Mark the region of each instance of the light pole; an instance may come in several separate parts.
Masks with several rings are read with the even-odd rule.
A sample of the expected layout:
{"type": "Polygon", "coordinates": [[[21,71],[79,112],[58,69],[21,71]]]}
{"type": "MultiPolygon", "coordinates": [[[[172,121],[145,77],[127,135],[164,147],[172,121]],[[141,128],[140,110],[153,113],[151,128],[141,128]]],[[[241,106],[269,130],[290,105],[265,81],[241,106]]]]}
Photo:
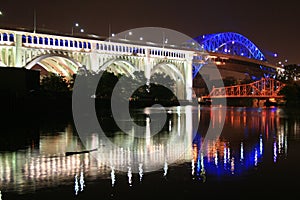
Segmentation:
{"type": "MultiPolygon", "coordinates": [[[[79,23],[75,23],[73,27],[72,25],[71,35],[73,36],[74,34],[74,30],[75,28],[79,28],[79,23]]],[[[84,29],[80,28],[80,32],[83,33],[84,31],[84,29]]]]}

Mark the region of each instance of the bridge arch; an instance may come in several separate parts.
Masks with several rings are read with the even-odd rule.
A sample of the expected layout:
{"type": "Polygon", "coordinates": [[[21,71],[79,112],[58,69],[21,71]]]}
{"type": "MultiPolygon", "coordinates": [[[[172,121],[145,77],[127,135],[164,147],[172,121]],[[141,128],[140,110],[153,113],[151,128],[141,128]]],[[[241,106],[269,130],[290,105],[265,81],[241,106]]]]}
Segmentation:
{"type": "Polygon", "coordinates": [[[71,78],[73,74],[77,74],[78,69],[83,66],[78,62],[72,58],[64,55],[58,54],[46,54],[38,57],[27,63],[25,68],[28,69],[33,69],[36,65],[37,64],[43,69],[47,71],[67,78],[71,78]]]}
{"type": "Polygon", "coordinates": [[[116,74],[123,74],[129,77],[135,78],[134,73],[137,69],[132,63],[126,60],[121,59],[117,58],[110,60],[105,63],[101,66],[100,67],[97,72],[98,74],[100,71],[104,71],[107,70],[112,72],[116,74]],[[112,68],[114,67],[110,67],[114,65],[116,67],[112,68]]]}
{"type": "Polygon", "coordinates": [[[195,38],[195,40],[202,44],[205,50],[209,52],[215,52],[241,56],[250,58],[258,60],[266,60],[265,56],[263,54],[256,45],[247,38],[244,36],[238,33],[230,32],[223,32],[225,33],[221,33],[205,35],[195,38]]]}
{"type": "Polygon", "coordinates": [[[176,65],[170,63],[164,62],[162,63],[160,63],[154,66],[151,71],[151,75],[152,75],[157,72],[160,73],[164,73],[170,76],[175,82],[180,81],[182,81],[184,84],[184,77],[182,73],[180,71],[176,66],[176,65]]]}
{"type": "MultiPolygon", "coordinates": [[[[185,92],[184,94],[185,88],[184,90],[185,80],[184,76],[175,64],[170,63],[166,62],[161,62],[163,63],[159,63],[152,68],[150,75],[151,76],[156,73],[162,73],[170,76],[170,78],[174,80],[176,85],[176,86],[173,91],[178,98],[180,99],[184,99],[185,92]]],[[[162,82],[161,84],[163,84],[162,82]]]]}

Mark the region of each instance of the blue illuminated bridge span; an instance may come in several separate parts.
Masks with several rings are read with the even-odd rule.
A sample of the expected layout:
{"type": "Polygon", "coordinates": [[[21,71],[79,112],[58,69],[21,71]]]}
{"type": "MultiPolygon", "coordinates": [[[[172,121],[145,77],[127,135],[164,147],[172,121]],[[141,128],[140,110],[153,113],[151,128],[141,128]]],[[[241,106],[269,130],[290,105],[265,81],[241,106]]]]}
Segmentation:
{"type": "Polygon", "coordinates": [[[232,32],[224,32],[226,33],[222,33],[203,35],[196,38],[195,39],[196,41],[203,45],[203,47],[206,51],[210,52],[214,52],[224,54],[235,55],[257,60],[266,61],[266,58],[256,45],[244,36],[240,34],[232,32]]]}
{"type": "MultiPolygon", "coordinates": [[[[134,77],[133,73],[136,71],[143,71],[147,80],[155,73],[161,73],[169,75],[176,82],[176,86],[173,92],[179,99],[186,100],[192,100],[193,88],[193,79],[204,65],[209,68],[209,64],[217,64],[222,70],[222,64],[226,60],[250,64],[241,71],[251,73],[250,71],[256,68],[249,65],[253,64],[258,67],[258,72],[273,74],[277,71],[282,70],[268,63],[259,49],[249,40],[240,34],[234,33],[223,33],[200,36],[194,39],[200,43],[200,48],[193,48],[192,46],[152,45],[147,45],[147,42],[143,43],[115,41],[105,41],[98,39],[91,39],[67,36],[48,34],[34,33],[23,31],[8,30],[0,29],[0,66],[5,67],[13,67],[40,70],[41,75],[51,73],[59,74],[67,78],[71,78],[73,74],[88,70],[96,73],[102,70],[107,70],[114,73],[121,74],[134,77]]],[[[241,70],[241,67],[233,68],[233,71],[241,70]]]]}
{"type": "MultiPolygon", "coordinates": [[[[241,74],[247,74],[250,79],[254,80],[258,80],[262,78],[268,78],[270,77],[275,78],[276,74],[281,73],[283,69],[271,63],[269,63],[263,53],[254,43],[244,36],[238,33],[232,32],[223,32],[225,33],[208,34],[199,36],[195,38],[195,41],[199,43],[204,50],[209,53],[210,62],[211,61],[218,66],[221,71],[223,78],[226,78],[226,76],[230,76],[234,73],[239,71],[240,75],[236,74],[236,79],[243,79],[243,75],[242,77],[241,74]]],[[[200,70],[202,66],[206,66],[201,64],[198,65],[194,64],[194,71],[196,72],[200,70]]],[[[193,73],[194,77],[198,74],[197,73],[193,73]]]]}

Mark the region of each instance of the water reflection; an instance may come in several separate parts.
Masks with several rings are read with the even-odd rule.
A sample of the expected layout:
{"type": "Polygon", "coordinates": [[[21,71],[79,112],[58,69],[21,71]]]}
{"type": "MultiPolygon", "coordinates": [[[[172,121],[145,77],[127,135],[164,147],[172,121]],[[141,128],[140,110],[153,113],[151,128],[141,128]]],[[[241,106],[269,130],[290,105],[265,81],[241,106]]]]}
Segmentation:
{"type": "MultiPolygon", "coordinates": [[[[167,122],[162,131],[151,138],[151,120],[140,111],[133,115],[138,121],[146,123],[145,138],[134,138],[134,129],[131,136],[117,131],[110,133],[110,140],[116,145],[112,148],[107,148],[101,135],[92,132],[85,141],[81,141],[71,125],[67,124],[63,130],[52,132],[39,131],[39,137],[34,139],[36,145],[28,145],[24,149],[0,151],[0,188],[2,192],[17,192],[21,193],[33,191],[42,188],[46,188],[72,184],[74,188],[75,195],[79,195],[88,185],[86,181],[92,182],[101,179],[109,179],[112,187],[116,186],[118,176],[125,176],[129,186],[136,184],[133,179],[134,174],[138,174],[139,182],[143,182],[144,175],[155,168],[163,176],[169,176],[168,172],[172,167],[184,163],[188,163],[189,174],[191,174],[193,179],[206,183],[208,175],[214,175],[219,177],[228,176],[241,176],[249,170],[259,167],[262,162],[270,157],[275,164],[279,160],[288,156],[289,140],[300,140],[299,119],[286,119],[283,109],[251,108],[194,108],[175,108],[169,109],[167,122]],[[219,116],[221,112],[226,112],[225,125],[220,137],[211,137],[206,134],[210,121],[216,130],[222,121],[219,116]],[[95,152],[66,156],[65,151],[80,151],[86,149],[98,148],[95,152]],[[194,118],[200,119],[198,130],[193,130],[194,118]]],[[[171,174],[176,177],[176,172],[171,174]]]]}
{"type": "MultiPolygon", "coordinates": [[[[273,161],[277,163],[278,156],[287,156],[288,144],[288,131],[287,120],[279,113],[284,111],[280,109],[264,109],[242,108],[228,108],[226,111],[225,126],[221,136],[217,139],[208,141],[205,147],[203,142],[205,135],[200,130],[197,136],[194,140],[193,153],[193,160],[197,165],[197,171],[196,176],[201,177],[205,170],[207,173],[220,175],[237,174],[241,175],[245,170],[256,167],[263,161],[263,157],[273,157],[273,161]],[[207,155],[203,157],[203,152],[206,148],[207,155]],[[271,151],[273,155],[269,155],[271,151]],[[268,150],[265,152],[266,147],[268,150]]],[[[203,112],[203,117],[211,114],[210,112],[205,114],[203,112]]],[[[204,120],[201,122],[205,122],[208,120],[204,120]]]]}

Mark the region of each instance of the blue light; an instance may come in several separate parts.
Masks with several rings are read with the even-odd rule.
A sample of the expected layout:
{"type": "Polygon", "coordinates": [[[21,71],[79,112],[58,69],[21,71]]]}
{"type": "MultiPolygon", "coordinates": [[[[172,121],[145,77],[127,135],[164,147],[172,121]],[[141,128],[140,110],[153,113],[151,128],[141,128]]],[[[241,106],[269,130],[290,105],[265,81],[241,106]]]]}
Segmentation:
{"type": "Polygon", "coordinates": [[[253,59],[262,60],[260,61],[266,60],[263,54],[254,43],[253,43],[247,38],[240,34],[232,32],[226,32],[222,33],[206,35],[202,35],[194,39],[199,42],[199,44],[204,46],[204,50],[208,51],[209,52],[220,52],[222,46],[222,50],[223,53],[227,53],[237,55],[245,56],[250,58],[253,59]],[[232,50],[229,49],[228,46],[223,46],[224,44],[229,45],[232,50]]]}

